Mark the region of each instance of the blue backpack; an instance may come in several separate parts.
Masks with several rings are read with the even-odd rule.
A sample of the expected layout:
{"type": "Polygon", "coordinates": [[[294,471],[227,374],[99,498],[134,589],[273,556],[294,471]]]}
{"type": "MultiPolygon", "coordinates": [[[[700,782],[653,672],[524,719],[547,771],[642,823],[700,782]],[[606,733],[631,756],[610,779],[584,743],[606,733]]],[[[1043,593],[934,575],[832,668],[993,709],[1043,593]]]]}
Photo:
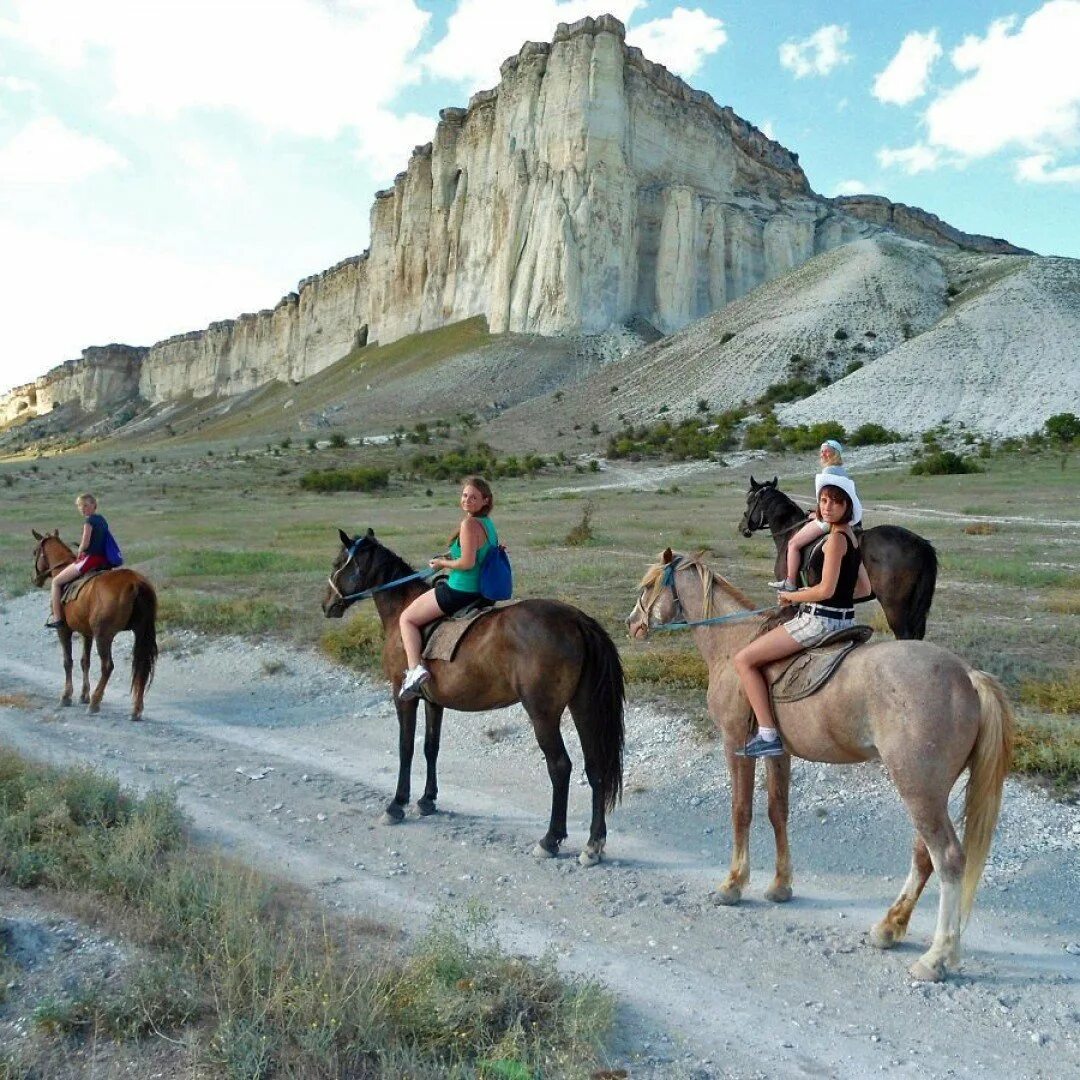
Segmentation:
{"type": "Polygon", "coordinates": [[[104,546],[104,556],[112,568],[123,566],[123,558],[121,550],[111,531],[106,531],[104,546]]]}
{"type": "Polygon", "coordinates": [[[498,601],[510,599],[513,587],[511,565],[505,549],[502,545],[494,545],[489,548],[481,567],[479,581],[480,592],[487,600],[498,601]]]}

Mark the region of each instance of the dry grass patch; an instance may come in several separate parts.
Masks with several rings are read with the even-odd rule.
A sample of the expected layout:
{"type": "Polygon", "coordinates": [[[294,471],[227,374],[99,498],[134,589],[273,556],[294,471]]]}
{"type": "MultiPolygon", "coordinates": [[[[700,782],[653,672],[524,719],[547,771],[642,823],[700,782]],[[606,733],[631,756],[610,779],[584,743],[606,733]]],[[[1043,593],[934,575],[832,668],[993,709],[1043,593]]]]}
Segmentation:
{"type": "Polygon", "coordinates": [[[706,690],[708,685],[708,668],[696,650],[655,649],[650,651],[635,651],[621,656],[627,685],[646,684],[669,690],[706,690]]]}
{"type": "Polygon", "coordinates": [[[0,707],[14,708],[19,709],[27,709],[31,708],[33,703],[27,695],[20,693],[0,693],[0,707]]]}
{"type": "Polygon", "coordinates": [[[381,622],[372,607],[360,609],[342,625],[327,630],[323,633],[319,643],[322,652],[337,663],[370,674],[382,675],[382,655],[384,640],[381,622]]]}
{"type": "Polygon", "coordinates": [[[1050,611],[1062,614],[1080,614],[1080,590],[1055,590],[1048,593],[1045,600],[1045,606],[1050,611]]]}
{"type": "Polygon", "coordinates": [[[1070,719],[1053,717],[1037,718],[1021,718],[1017,725],[1013,766],[1013,772],[1048,780],[1061,794],[1075,793],[1080,787],[1080,723],[1070,719]]]}
{"type": "Polygon", "coordinates": [[[1020,700],[1045,712],[1059,714],[1080,714],[1080,669],[1075,669],[1060,678],[1041,680],[1030,679],[1023,682],[1020,689],[1020,700]]]}
{"type": "Polygon", "coordinates": [[[991,522],[976,522],[965,526],[963,530],[966,535],[991,535],[998,532],[998,526],[991,522]]]}

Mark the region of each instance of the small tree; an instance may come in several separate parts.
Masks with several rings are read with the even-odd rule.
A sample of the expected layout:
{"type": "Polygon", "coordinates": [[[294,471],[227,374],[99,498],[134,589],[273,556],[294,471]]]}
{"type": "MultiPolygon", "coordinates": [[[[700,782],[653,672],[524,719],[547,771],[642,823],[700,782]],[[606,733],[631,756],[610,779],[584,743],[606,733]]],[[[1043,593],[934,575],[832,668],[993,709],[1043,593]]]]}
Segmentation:
{"type": "Polygon", "coordinates": [[[1080,419],[1074,413],[1059,413],[1047,419],[1044,426],[1046,434],[1052,446],[1061,451],[1061,467],[1064,471],[1069,453],[1080,441],[1080,419]]]}

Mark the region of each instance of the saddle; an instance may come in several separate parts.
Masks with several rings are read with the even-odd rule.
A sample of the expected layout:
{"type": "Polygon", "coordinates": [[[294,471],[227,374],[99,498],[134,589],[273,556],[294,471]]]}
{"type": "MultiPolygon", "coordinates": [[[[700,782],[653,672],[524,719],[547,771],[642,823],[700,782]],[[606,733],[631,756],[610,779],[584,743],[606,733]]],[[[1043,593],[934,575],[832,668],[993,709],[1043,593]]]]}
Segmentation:
{"type": "Polygon", "coordinates": [[[461,641],[477,620],[493,611],[510,606],[519,601],[509,601],[493,604],[485,598],[481,598],[453,615],[437,620],[423,628],[423,644],[422,659],[428,660],[452,661],[461,641]]]}
{"type": "Polygon", "coordinates": [[[873,628],[865,625],[855,625],[829,634],[817,645],[810,649],[767,665],[764,672],[774,703],[785,703],[797,701],[807,697],[819,690],[837,670],[844,659],[853,649],[869,640],[873,633],[873,628]]]}
{"type": "Polygon", "coordinates": [[[94,570],[82,575],[74,580],[64,587],[61,594],[61,603],[64,604],[74,601],[88,582],[99,575],[107,573],[114,568],[111,567],[94,570]]]}

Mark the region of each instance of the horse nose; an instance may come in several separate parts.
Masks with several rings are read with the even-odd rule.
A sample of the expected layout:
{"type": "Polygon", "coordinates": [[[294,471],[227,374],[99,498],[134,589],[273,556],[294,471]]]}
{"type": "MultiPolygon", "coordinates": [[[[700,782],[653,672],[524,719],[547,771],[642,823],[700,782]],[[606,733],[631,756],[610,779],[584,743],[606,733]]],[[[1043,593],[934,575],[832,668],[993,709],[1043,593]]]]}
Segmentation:
{"type": "Polygon", "coordinates": [[[740,530],[744,538],[752,538],[752,530],[746,527],[742,527],[740,530]]]}

